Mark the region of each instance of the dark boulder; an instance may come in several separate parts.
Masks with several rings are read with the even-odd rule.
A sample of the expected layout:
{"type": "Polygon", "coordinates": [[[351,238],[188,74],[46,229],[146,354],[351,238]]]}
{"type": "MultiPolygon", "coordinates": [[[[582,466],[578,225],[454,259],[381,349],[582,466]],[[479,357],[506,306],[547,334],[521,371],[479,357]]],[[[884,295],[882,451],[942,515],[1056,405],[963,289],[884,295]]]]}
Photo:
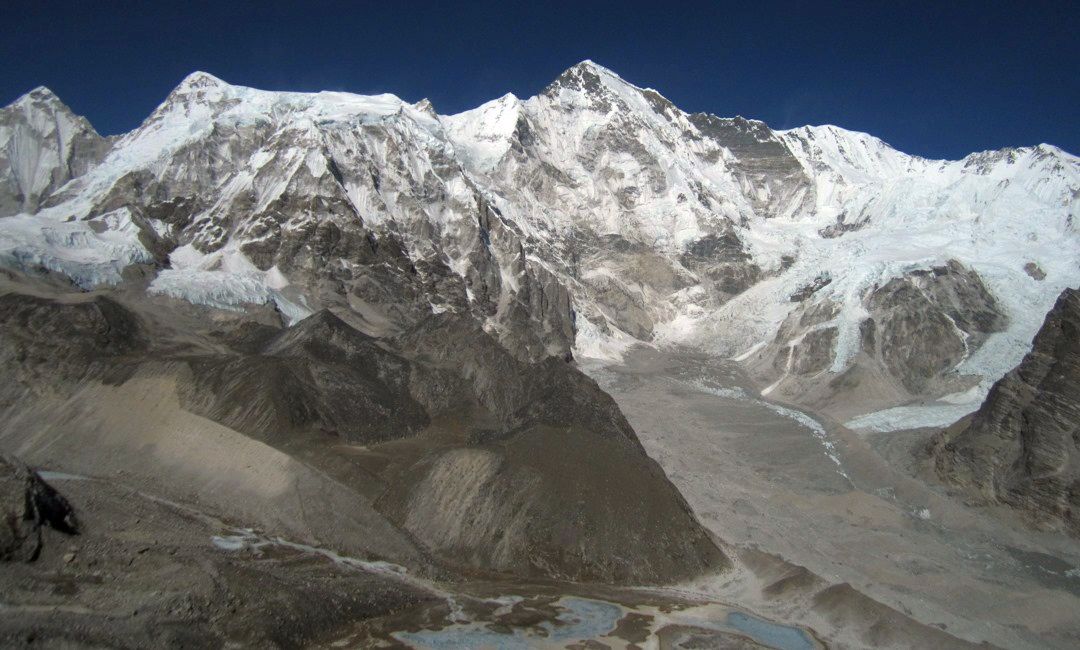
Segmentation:
{"type": "Polygon", "coordinates": [[[15,458],[0,456],[0,556],[0,561],[35,561],[40,554],[43,544],[43,528],[48,527],[66,534],[78,534],[79,525],[72,507],[65,498],[49,485],[34,471],[15,458]]]}

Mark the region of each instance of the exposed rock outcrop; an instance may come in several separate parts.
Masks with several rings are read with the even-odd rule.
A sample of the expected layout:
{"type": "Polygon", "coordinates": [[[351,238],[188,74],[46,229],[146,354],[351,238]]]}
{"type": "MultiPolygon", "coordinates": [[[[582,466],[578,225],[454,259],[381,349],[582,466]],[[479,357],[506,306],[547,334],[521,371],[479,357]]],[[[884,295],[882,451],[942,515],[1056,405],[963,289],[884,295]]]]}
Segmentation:
{"type": "Polygon", "coordinates": [[[819,294],[833,282],[829,275],[822,275],[790,297],[797,305],[783,322],[773,342],[751,357],[751,368],[757,378],[779,394],[846,416],[854,409],[867,409],[965,388],[968,380],[957,371],[958,365],[978,350],[991,334],[1002,331],[1009,322],[1004,310],[976,272],[953,259],[944,265],[914,270],[864,292],[861,314],[844,313],[842,304],[819,294]],[[844,341],[843,336],[852,318],[858,318],[858,332],[844,341]]]}
{"type": "Polygon", "coordinates": [[[863,350],[872,356],[877,356],[888,371],[906,390],[915,395],[923,394],[930,383],[940,378],[983,344],[989,334],[1003,330],[1008,321],[994,297],[986,288],[978,274],[953,259],[946,265],[911,272],[901,278],[894,279],[872,292],[866,301],[872,324],[864,327],[863,350]]]}
{"type": "Polygon", "coordinates": [[[1075,536],[1080,536],[1080,291],[1069,289],[1062,294],[1033,342],[1031,351],[1019,366],[995,384],[984,404],[970,420],[940,434],[932,444],[934,466],[941,477],[988,503],[1004,503],[1019,509],[1040,525],[1063,528],[1075,536]]]}
{"type": "Polygon", "coordinates": [[[299,433],[330,435],[352,444],[367,444],[414,435],[430,423],[427,414],[408,392],[409,364],[378,346],[374,340],[351,327],[325,309],[276,335],[251,354],[195,356],[190,359],[191,379],[180,387],[183,407],[247,434],[266,439],[284,441],[299,433]]]}
{"type": "Polygon", "coordinates": [[[48,527],[66,534],[78,534],[79,526],[74,510],[68,501],[34,471],[17,459],[0,455],[0,562],[16,560],[33,561],[39,556],[43,542],[43,528],[48,527]]]}

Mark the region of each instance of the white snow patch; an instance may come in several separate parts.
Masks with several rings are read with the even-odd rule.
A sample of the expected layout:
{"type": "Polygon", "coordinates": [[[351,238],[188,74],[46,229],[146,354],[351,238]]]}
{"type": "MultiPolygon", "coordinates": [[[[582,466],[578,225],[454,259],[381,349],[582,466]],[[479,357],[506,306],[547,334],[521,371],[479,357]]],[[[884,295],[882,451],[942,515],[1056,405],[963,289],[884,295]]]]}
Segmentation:
{"type": "Polygon", "coordinates": [[[978,409],[985,395],[981,390],[978,394],[983,396],[967,402],[944,402],[940,400],[926,404],[899,406],[870,413],[853,418],[844,424],[849,428],[855,430],[864,430],[880,432],[888,432],[928,427],[946,427],[978,409]]]}
{"type": "Polygon", "coordinates": [[[760,341],[749,348],[744,352],[732,358],[731,361],[742,362],[747,360],[760,350],[767,345],[767,341],[760,341]]]}

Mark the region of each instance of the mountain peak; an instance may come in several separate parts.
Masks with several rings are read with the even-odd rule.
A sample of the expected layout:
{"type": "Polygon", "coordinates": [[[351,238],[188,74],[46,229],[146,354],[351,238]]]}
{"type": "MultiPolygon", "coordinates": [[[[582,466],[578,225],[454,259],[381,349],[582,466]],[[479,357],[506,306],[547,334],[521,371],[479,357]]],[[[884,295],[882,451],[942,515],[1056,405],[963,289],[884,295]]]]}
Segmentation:
{"type": "Polygon", "coordinates": [[[38,86],[24,96],[41,100],[53,101],[51,100],[59,101],[59,97],[50,89],[44,86],[38,86]]]}
{"type": "Polygon", "coordinates": [[[195,71],[185,77],[178,86],[174,89],[173,93],[188,93],[202,90],[229,87],[228,83],[213,75],[202,71],[195,71]]]}
{"type": "Polygon", "coordinates": [[[601,67],[590,59],[587,58],[569,67],[567,71],[579,69],[593,69],[601,67]]]}
{"type": "Polygon", "coordinates": [[[151,117],[150,120],[161,111],[170,110],[176,107],[187,107],[200,104],[213,104],[232,95],[233,86],[209,73],[196,71],[188,75],[173,89],[151,117]]]}
{"type": "Polygon", "coordinates": [[[424,98],[413,104],[412,107],[418,111],[433,118],[437,118],[437,113],[432,102],[431,102],[429,98],[424,98]]]}
{"type": "Polygon", "coordinates": [[[32,90],[12,102],[11,106],[23,105],[46,104],[52,106],[66,107],[57,95],[47,87],[43,86],[38,86],[32,90]]]}
{"type": "Polygon", "coordinates": [[[618,75],[611,70],[597,63],[590,59],[585,59],[570,67],[567,71],[591,71],[595,73],[602,73],[618,77],[618,75]]]}
{"type": "Polygon", "coordinates": [[[549,94],[561,88],[566,88],[589,93],[601,92],[604,79],[613,79],[624,83],[620,77],[610,70],[590,60],[586,59],[572,66],[562,73],[544,90],[545,94],[549,94]]]}
{"type": "Polygon", "coordinates": [[[36,128],[47,130],[47,125],[54,123],[58,118],[69,124],[77,125],[90,131],[97,135],[88,121],[83,117],[75,113],[52,91],[47,87],[39,86],[18,98],[8,106],[0,110],[4,115],[21,114],[20,120],[27,120],[38,125],[36,128]]]}
{"type": "Polygon", "coordinates": [[[1055,145],[1047,143],[1041,143],[1032,148],[1035,150],[1043,154],[1048,154],[1061,159],[1067,160],[1074,163],[1080,162],[1080,158],[1073,154],[1055,145]]]}

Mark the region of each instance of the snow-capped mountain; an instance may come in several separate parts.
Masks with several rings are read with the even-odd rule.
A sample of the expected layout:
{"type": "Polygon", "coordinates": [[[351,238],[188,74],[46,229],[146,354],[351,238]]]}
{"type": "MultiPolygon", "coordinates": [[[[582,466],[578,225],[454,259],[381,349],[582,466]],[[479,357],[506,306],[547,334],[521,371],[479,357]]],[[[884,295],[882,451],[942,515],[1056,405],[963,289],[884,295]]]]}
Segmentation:
{"type": "Polygon", "coordinates": [[[38,87],[3,110],[0,116],[0,167],[8,170],[2,175],[3,188],[0,192],[0,214],[6,215],[22,211],[33,212],[52,192],[98,163],[108,149],[109,143],[97,133],[86,119],[75,115],[48,88],[38,87]]]}
{"type": "Polygon", "coordinates": [[[572,340],[569,294],[541,264],[529,262],[513,224],[505,221],[460,167],[434,113],[391,96],[364,97],[339,93],[273,93],[232,86],[202,72],[188,76],[140,127],[118,139],[106,159],[53,194],[32,220],[24,215],[5,220],[0,257],[17,266],[40,266],[69,275],[81,286],[119,282],[122,267],[140,262],[153,266],[148,290],[216,307],[273,304],[290,323],[323,307],[339,307],[367,331],[384,334],[434,311],[470,311],[499,333],[507,347],[529,358],[568,353],[572,340]],[[91,251],[112,247],[102,264],[91,251]]]}
{"type": "Polygon", "coordinates": [[[440,117],[427,100],[413,105],[391,95],[268,92],[230,85],[205,73],[191,74],[140,127],[107,146],[82,119],[28,95],[0,113],[0,142],[5,142],[0,228],[0,263],[24,269],[45,268],[65,274],[82,286],[142,281],[148,291],[221,308],[273,304],[287,322],[330,306],[369,333],[395,332],[435,311],[469,312],[519,357],[615,355],[634,340],[685,344],[741,359],[772,397],[807,403],[860,425],[882,428],[948,421],[976,408],[990,385],[1019,361],[1061,289],[1080,285],[1080,241],[1073,217],[1080,202],[1080,159],[1048,145],[975,154],[956,162],[911,157],[868,135],[828,126],[776,131],[757,121],[683,112],[655,91],[636,87],[588,60],[571,68],[534,98],[503,97],[462,114],[440,117]],[[61,137],[48,137],[49,111],[64,117],[61,137]]]}

